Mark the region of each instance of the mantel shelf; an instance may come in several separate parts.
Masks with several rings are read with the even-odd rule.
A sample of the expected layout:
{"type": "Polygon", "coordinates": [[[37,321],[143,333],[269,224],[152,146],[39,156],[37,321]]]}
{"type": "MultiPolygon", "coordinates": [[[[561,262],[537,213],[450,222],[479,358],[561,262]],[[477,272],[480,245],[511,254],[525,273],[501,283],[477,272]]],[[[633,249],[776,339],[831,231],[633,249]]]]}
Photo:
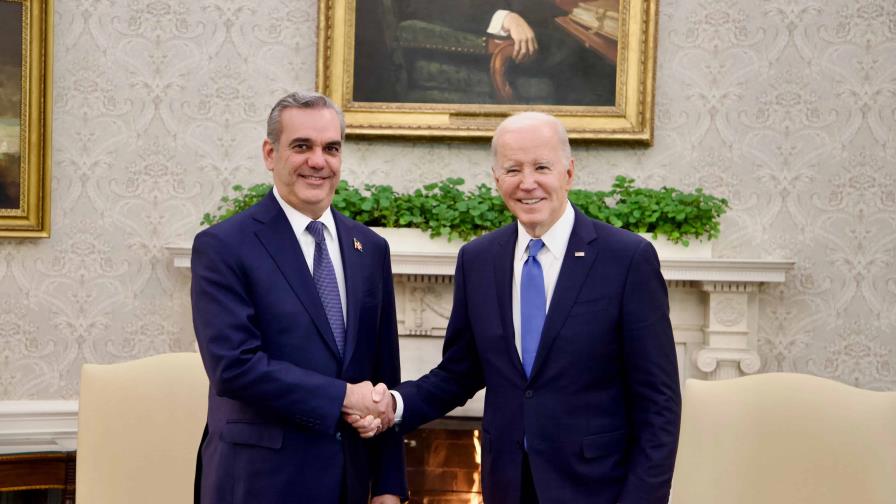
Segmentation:
{"type": "MultiPolygon", "coordinates": [[[[664,258],[660,255],[663,276],[669,281],[700,281],[750,283],[780,283],[784,281],[786,272],[793,267],[794,262],[789,260],[759,260],[737,259],[695,258],[664,258]]],[[[394,249],[391,256],[393,273],[405,275],[437,275],[452,276],[454,273],[457,251],[439,252],[434,251],[416,252],[394,249]]],[[[175,268],[190,269],[191,247],[184,245],[171,245],[166,247],[173,258],[175,268]]]]}

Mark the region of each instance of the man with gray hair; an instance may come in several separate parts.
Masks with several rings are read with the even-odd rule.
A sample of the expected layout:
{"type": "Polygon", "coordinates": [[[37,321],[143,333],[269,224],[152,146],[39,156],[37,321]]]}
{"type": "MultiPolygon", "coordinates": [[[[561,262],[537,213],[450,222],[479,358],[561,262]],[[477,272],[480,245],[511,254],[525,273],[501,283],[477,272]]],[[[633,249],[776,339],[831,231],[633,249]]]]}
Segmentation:
{"type": "Polygon", "coordinates": [[[373,439],[363,439],[340,416],[344,413],[386,424],[392,423],[392,411],[381,398],[400,380],[396,317],[388,244],[373,231],[329,208],[341,175],[341,156],[345,129],[341,111],[327,97],[314,93],[292,93],[279,100],[270,114],[261,153],[275,187],[264,199],[246,211],[197,234],[192,249],[192,303],[194,327],[202,359],[210,382],[207,426],[200,448],[197,475],[197,501],[209,504],[287,503],[356,504],[396,504],[407,495],[401,435],[393,430],[373,439]]]}
{"type": "MultiPolygon", "coordinates": [[[[511,116],[497,128],[492,143],[494,180],[498,191],[518,221],[475,239],[460,250],[456,265],[454,299],[440,364],[418,380],[402,383],[393,392],[399,431],[407,432],[460,406],[485,386],[486,390],[482,427],[482,488],[486,504],[573,503],[608,504],[667,504],[678,440],[681,401],[666,286],[656,252],[646,239],[585,216],[567,201],[576,168],[564,127],[554,116],[531,112],[511,116]]],[[[347,418],[366,435],[372,435],[367,422],[357,416],[347,418]]]]}

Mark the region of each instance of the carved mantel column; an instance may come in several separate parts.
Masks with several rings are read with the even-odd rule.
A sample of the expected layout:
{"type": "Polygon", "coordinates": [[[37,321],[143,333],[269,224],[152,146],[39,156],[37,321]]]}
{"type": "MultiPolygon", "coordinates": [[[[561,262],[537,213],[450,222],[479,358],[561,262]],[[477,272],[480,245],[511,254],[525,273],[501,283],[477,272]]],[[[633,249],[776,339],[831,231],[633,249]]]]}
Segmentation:
{"type": "Polygon", "coordinates": [[[759,324],[758,295],[760,287],[767,283],[779,283],[785,281],[785,273],[793,267],[793,261],[770,260],[714,259],[663,259],[661,254],[663,274],[670,286],[670,299],[673,305],[673,326],[679,351],[685,357],[680,363],[683,380],[690,377],[714,380],[732,378],[757,372],[761,363],[757,348],[757,337],[759,324]],[[686,340],[681,327],[675,327],[676,299],[690,299],[690,308],[685,303],[677,303],[678,313],[692,310],[695,301],[703,307],[702,341],[686,340]],[[688,297],[684,295],[687,290],[671,288],[673,283],[686,279],[695,295],[688,297]]]}
{"type": "Polygon", "coordinates": [[[759,284],[743,282],[698,282],[700,288],[707,296],[704,332],[704,347],[694,354],[696,366],[712,380],[732,378],[757,372],[760,366],[760,358],[756,350],[757,346],[756,338],[757,332],[758,310],[757,296],[759,284]]]}

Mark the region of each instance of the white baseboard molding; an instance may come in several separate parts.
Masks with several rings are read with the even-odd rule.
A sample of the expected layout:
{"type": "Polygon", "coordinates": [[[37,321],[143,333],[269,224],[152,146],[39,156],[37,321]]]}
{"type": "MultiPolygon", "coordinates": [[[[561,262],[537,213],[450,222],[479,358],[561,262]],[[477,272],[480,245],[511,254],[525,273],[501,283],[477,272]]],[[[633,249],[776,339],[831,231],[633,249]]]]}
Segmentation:
{"type": "Polygon", "coordinates": [[[52,400],[34,400],[32,401],[0,401],[0,455],[16,453],[72,451],[76,450],[78,417],[78,401],[52,400]]]}

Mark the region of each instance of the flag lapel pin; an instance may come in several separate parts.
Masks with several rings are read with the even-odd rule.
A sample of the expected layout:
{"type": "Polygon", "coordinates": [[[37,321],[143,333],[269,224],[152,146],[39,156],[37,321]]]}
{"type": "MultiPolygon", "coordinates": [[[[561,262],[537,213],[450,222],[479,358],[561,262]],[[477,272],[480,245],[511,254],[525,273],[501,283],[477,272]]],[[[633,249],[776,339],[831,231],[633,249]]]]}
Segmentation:
{"type": "Polygon", "coordinates": [[[583,257],[585,256],[585,252],[583,251],[576,251],[574,254],[575,257],[583,257]]]}
{"type": "Polygon", "coordinates": [[[358,251],[363,252],[363,247],[361,243],[357,238],[353,238],[353,242],[354,248],[358,251]]]}

